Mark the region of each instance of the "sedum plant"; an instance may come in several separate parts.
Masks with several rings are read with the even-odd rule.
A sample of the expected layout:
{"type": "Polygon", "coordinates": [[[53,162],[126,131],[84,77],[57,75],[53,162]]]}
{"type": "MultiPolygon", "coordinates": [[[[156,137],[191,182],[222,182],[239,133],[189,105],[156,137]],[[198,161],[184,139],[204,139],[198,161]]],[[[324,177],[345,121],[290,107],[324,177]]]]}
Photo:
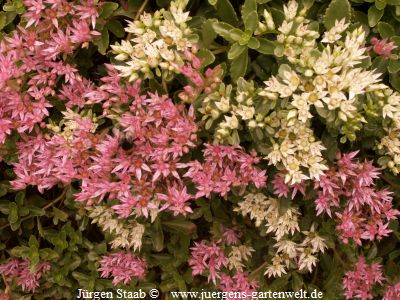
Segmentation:
{"type": "Polygon", "coordinates": [[[233,298],[228,293],[241,293],[243,299],[265,298],[265,292],[321,292],[324,299],[398,299],[400,288],[399,214],[400,124],[398,7],[398,1],[227,0],[125,1],[3,0],[0,21],[0,299],[74,299],[82,293],[118,292],[148,294],[156,289],[163,299],[172,299],[175,292],[217,292],[223,298],[233,298]]]}

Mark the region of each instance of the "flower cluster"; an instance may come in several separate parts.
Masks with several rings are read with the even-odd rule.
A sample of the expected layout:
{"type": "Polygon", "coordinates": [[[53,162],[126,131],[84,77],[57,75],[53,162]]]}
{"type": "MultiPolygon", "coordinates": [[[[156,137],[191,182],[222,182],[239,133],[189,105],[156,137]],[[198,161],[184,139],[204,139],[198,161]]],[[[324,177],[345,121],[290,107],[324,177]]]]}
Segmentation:
{"type": "Polygon", "coordinates": [[[392,51],[393,50],[397,48],[393,42],[388,42],[388,38],[380,39],[373,37],[370,41],[372,45],[371,48],[376,54],[382,56],[386,59],[391,58],[389,57],[393,56],[392,51]]]}
{"type": "Polygon", "coordinates": [[[250,246],[242,244],[243,245],[233,246],[232,245],[231,250],[228,255],[229,264],[228,267],[231,270],[236,270],[240,272],[242,272],[244,267],[244,262],[249,261],[250,257],[251,258],[252,254],[255,250],[250,246]]]}
{"type": "Polygon", "coordinates": [[[129,253],[119,252],[121,253],[115,253],[102,257],[100,261],[100,266],[98,270],[101,274],[101,278],[113,278],[113,284],[117,285],[121,283],[128,284],[131,280],[136,279],[144,279],[147,266],[147,262],[145,260],[137,258],[133,254],[129,253]]]}
{"type": "Polygon", "coordinates": [[[303,231],[304,239],[300,242],[296,242],[287,237],[281,239],[275,238],[277,241],[273,248],[277,248],[275,255],[271,260],[272,264],[267,267],[265,274],[269,277],[273,276],[275,277],[279,277],[288,272],[286,271],[290,269],[293,262],[298,270],[307,270],[311,273],[318,260],[317,256],[319,252],[323,253],[327,247],[323,238],[318,235],[313,224],[309,231],[303,231]]]}
{"type": "Polygon", "coordinates": [[[263,126],[263,124],[257,124],[260,118],[255,115],[255,103],[256,89],[252,81],[249,82],[242,78],[237,81],[237,88],[234,95],[232,91],[232,85],[226,85],[223,83],[219,84],[219,88],[208,94],[201,102],[201,106],[198,110],[202,115],[202,120],[205,121],[205,129],[210,129],[215,123],[214,134],[214,142],[217,143],[228,142],[229,144],[238,145],[240,142],[238,131],[243,129],[241,123],[243,122],[247,128],[254,128],[258,126],[263,126]]]}
{"type": "Polygon", "coordinates": [[[365,257],[360,256],[355,266],[354,271],[349,271],[345,273],[343,280],[343,284],[345,291],[345,295],[346,299],[360,298],[362,300],[373,299],[373,295],[371,293],[372,288],[377,284],[381,284],[383,282],[384,278],[382,274],[382,267],[379,263],[374,263],[370,265],[366,264],[365,257]]]}
{"type": "Polygon", "coordinates": [[[237,146],[214,145],[206,144],[204,152],[204,162],[202,163],[196,160],[188,163],[183,163],[178,166],[184,168],[190,167],[184,175],[192,180],[198,190],[194,197],[198,198],[204,196],[210,199],[211,193],[217,193],[224,197],[234,188],[239,188],[243,191],[251,182],[258,188],[263,187],[266,182],[265,170],[259,170],[256,166],[260,160],[254,151],[250,154],[245,153],[241,147],[237,146]]]}
{"type": "Polygon", "coordinates": [[[287,13],[284,21],[278,29],[279,33],[277,40],[279,45],[275,52],[280,52],[290,64],[280,64],[278,75],[265,82],[267,86],[259,94],[274,102],[277,98],[283,103],[287,103],[285,109],[288,111],[286,115],[287,122],[281,121],[281,128],[284,133],[274,135],[277,139],[271,148],[271,152],[267,157],[273,165],[282,161],[285,168],[289,173],[286,179],[294,183],[299,182],[307,175],[311,178],[318,178],[326,168],[322,163],[320,150],[324,149],[322,146],[309,156],[307,150],[310,138],[313,143],[318,143],[310,126],[314,111],[324,120],[328,128],[339,129],[344,136],[341,141],[356,140],[355,132],[362,128],[362,123],[366,121],[362,113],[361,102],[366,93],[381,89],[384,85],[378,84],[380,74],[356,66],[366,57],[365,34],[361,27],[346,33],[345,39],[342,34],[349,26],[344,20],[336,21],[335,26],[325,32],[320,44],[317,43],[318,33],[310,28],[309,23],[303,16],[305,12],[301,11],[297,17],[298,6],[295,1],[290,1],[285,9],[287,13]],[[301,145],[292,145],[287,149],[287,138],[288,132],[296,131],[295,141],[303,140],[306,145],[306,149],[301,145]],[[297,133],[299,127],[303,129],[304,134],[297,133]],[[299,166],[303,167],[307,170],[301,171],[299,166]],[[282,146],[285,151],[280,150],[282,146]]]}
{"type": "Polygon", "coordinates": [[[207,275],[209,283],[211,281],[223,291],[233,291],[252,290],[259,285],[256,280],[249,281],[247,277],[247,272],[244,271],[245,267],[245,263],[250,261],[252,254],[255,250],[249,245],[240,243],[239,234],[234,228],[226,228],[221,225],[221,229],[216,232],[212,232],[213,238],[217,242],[211,242],[204,240],[200,242],[195,242],[195,246],[191,248],[191,257],[188,262],[192,270],[192,275],[207,275]]]}
{"type": "Polygon", "coordinates": [[[283,214],[278,200],[273,198],[268,198],[263,194],[259,193],[257,194],[249,194],[245,196],[245,200],[241,201],[234,210],[240,212],[243,216],[248,215],[257,222],[255,224],[258,228],[262,223],[266,223],[267,233],[273,232],[276,242],[274,246],[277,250],[275,255],[272,259],[272,264],[268,266],[265,272],[269,277],[274,276],[281,276],[287,272],[291,262],[293,262],[297,265],[299,270],[307,269],[311,272],[312,268],[316,266],[318,252],[323,252],[327,247],[323,239],[316,232],[313,224],[309,231],[303,231],[304,237],[303,241],[299,243],[289,239],[289,234],[293,236],[296,231],[300,231],[298,223],[298,217],[300,214],[297,208],[289,207],[283,214]]]}
{"type": "Polygon", "coordinates": [[[191,53],[186,53],[192,63],[187,63],[180,68],[180,72],[187,78],[189,82],[178,95],[181,100],[187,103],[192,103],[196,100],[201,96],[201,98],[205,95],[207,95],[215,91],[219,87],[221,83],[221,79],[223,72],[220,64],[213,68],[208,68],[204,73],[199,70],[200,66],[200,62],[198,58],[193,55],[190,58],[191,53]]]}
{"type": "Polygon", "coordinates": [[[31,271],[30,266],[28,259],[22,259],[12,258],[5,262],[0,265],[0,273],[6,281],[6,283],[10,283],[15,278],[17,285],[21,287],[23,291],[35,292],[36,288],[39,287],[39,281],[44,273],[47,273],[50,269],[49,263],[45,262],[41,262],[31,271]]]}
{"type": "Polygon", "coordinates": [[[381,159],[379,161],[382,166],[391,170],[396,175],[400,173],[400,137],[399,139],[400,131],[400,94],[388,88],[378,91],[373,95],[370,96],[374,98],[374,102],[378,102],[379,107],[382,111],[381,114],[383,118],[385,134],[377,144],[378,153],[382,155],[381,159]]]}
{"type": "Polygon", "coordinates": [[[346,154],[338,154],[338,160],[335,166],[332,166],[320,180],[315,182],[315,188],[318,189],[318,196],[315,201],[317,213],[319,215],[325,212],[331,217],[334,210],[339,223],[336,227],[340,234],[340,239],[347,244],[349,239],[353,239],[358,245],[362,245],[362,240],[379,240],[388,235],[391,231],[388,227],[390,220],[396,219],[400,212],[393,208],[391,192],[387,190],[378,190],[375,186],[374,180],[379,177],[378,169],[370,162],[366,161],[363,163],[353,161],[358,152],[354,152],[346,154]]]}
{"type": "Polygon", "coordinates": [[[286,172],[280,172],[276,173],[272,182],[273,184],[274,194],[279,197],[288,197],[289,193],[291,193],[290,198],[294,199],[297,193],[300,192],[304,197],[305,195],[305,188],[306,186],[304,181],[291,185],[285,183],[285,178],[286,172]]]}
{"type": "Polygon", "coordinates": [[[298,220],[300,213],[297,208],[293,207],[288,208],[282,215],[280,209],[279,200],[274,198],[268,198],[262,194],[249,194],[245,196],[245,200],[238,203],[238,207],[234,209],[239,212],[244,216],[249,214],[251,219],[256,219],[256,225],[266,221],[267,233],[273,232],[277,240],[281,239],[286,235],[290,233],[293,235],[296,231],[299,231],[298,220]]]}
{"type": "Polygon", "coordinates": [[[0,75],[0,145],[4,143],[6,137],[14,129],[20,133],[27,132],[32,132],[36,124],[42,124],[43,119],[49,115],[49,108],[53,106],[49,101],[48,97],[57,95],[57,83],[61,80],[68,85],[84,80],[75,67],[67,62],[67,58],[73,54],[78,47],[87,47],[89,41],[99,33],[91,29],[90,24],[94,28],[98,12],[99,4],[91,0],[83,1],[44,1],[24,0],[27,12],[21,16],[23,20],[18,28],[9,36],[4,38],[0,43],[0,60],[1,64],[0,75]]]}
{"type": "MultiPolygon", "coordinates": [[[[250,299],[253,292],[257,291],[258,285],[257,281],[249,279],[246,273],[242,272],[238,272],[232,277],[225,274],[222,275],[219,285],[219,289],[229,295],[235,295],[235,293],[240,293],[240,295],[247,295],[244,297],[240,297],[240,299],[250,299]]],[[[237,299],[237,297],[229,296],[225,299],[230,300],[237,299]]]]}
{"type": "Polygon", "coordinates": [[[383,300],[399,300],[400,298],[400,283],[398,283],[394,285],[388,287],[384,296],[383,300]]]}
{"type": "Polygon", "coordinates": [[[17,144],[19,161],[14,164],[14,171],[18,178],[11,183],[15,189],[23,189],[29,185],[36,186],[41,193],[59,183],[68,184],[77,179],[81,179],[87,176],[87,170],[90,165],[90,160],[89,156],[91,151],[99,141],[99,137],[94,132],[97,126],[96,121],[96,117],[90,113],[81,115],[70,110],[63,112],[64,118],[58,125],[50,123],[47,127],[52,131],[47,134],[43,134],[38,129],[35,136],[23,136],[25,139],[17,144]]]}
{"type": "Polygon", "coordinates": [[[273,143],[269,153],[265,158],[268,160],[270,165],[274,165],[287,171],[284,177],[284,182],[293,185],[298,184],[307,179],[318,179],[328,168],[325,163],[321,151],[326,148],[314,137],[312,129],[307,125],[295,119],[288,121],[284,120],[280,120],[280,127],[274,135],[273,143]]]}
{"type": "Polygon", "coordinates": [[[140,96],[136,94],[129,111],[115,114],[119,126],[114,129],[114,136],[108,135],[97,145],[96,150],[91,157],[92,165],[88,169],[88,176],[82,182],[82,190],[77,194],[76,201],[83,201],[89,204],[102,201],[107,195],[107,199],[118,199],[120,203],[112,207],[121,217],[127,217],[133,214],[148,217],[152,209],[161,210],[167,209],[176,214],[185,214],[191,211],[188,202],[192,197],[187,191],[177,170],[180,158],[195,146],[197,126],[194,122],[192,108],[186,114],[183,106],[175,106],[171,99],[166,96],[159,96],[153,93],[147,96],[140,96]]]}
{"type": "Polygon", "coordinates": [[[132,21],[128,21],[129,26],[124,29],[129,32],[128,39],[111,46],[116,56],[116,60],[126,63],[121,65],[116,65],[115,68],[120,71],[121,77],[128,77],[130,82],[139,78],[153,78],[155,73],[158,77],[163,76],[164,79],[171,79],[174,73],[180,73],[180,67],[186,61],[190,61],[191,56],[190,52],[197,53],[196,38],[192,33],[192,30],[188,27],[186,22],[190,20],[189,12],[183,12],[189,0],[177,0],[171,2],[169,10],[160,9],[152,14],[145,13],[140,16],[140,20],[132,21]]]}
{"type": "Polygon", "coordinates": [[[192,269],[192,275],[200,275],[206,272],[208,273],[208,282],[212,281],[215,285],[218,278],[222,278],[220,274],[223,267],[227,267],[229,260],[225,255],[223,250],[220,246],[215,243],[208,244],[205,240],[199,243],[197,241],[191,249],[191,257],[188,262],[189,265],[192,269]]]}
{"type": "Polygon", "coordinates": [[[99,205],[95,207],[89,207],[85,208],[90,212],[88,216],[92,219],[92,223],[97,223],[101,227],[103,231],[107,231],[113,235],[113,239],[110,243],[112,248],[123,248],[128,249],[133,248],[134,251],[140,250],[142,243],[142,238],[145,230],[145,226],[139,223],[134,220],[130,220],[126,222],[114,216],[115,214],[113,208],[108,208],[102,205],[99,205]]]}

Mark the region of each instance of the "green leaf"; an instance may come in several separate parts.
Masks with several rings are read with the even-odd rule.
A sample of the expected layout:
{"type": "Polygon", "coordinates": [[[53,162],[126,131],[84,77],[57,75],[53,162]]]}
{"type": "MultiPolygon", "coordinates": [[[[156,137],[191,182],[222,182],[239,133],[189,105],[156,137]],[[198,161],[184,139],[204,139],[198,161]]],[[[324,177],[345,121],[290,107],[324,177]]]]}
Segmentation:
{"type": "Polygon", "coordinates": [[[383,56],[379,56],[375,58],[374,59],[372,63],[371,68],[372,69],[376,69],[376,73],[385,73],[388,66],[388,60],[382,57],[383,56]]]}
{"type": "Polygon", "coordinates": [[[232,42],[234,42],[235,41],[231,38],[230,31],[235,28],[234,27],[227,23],[223,22],[214,22],[212,26],[216,33],[221,36],[226,40],[232,42]]]}
{"type": "Polygon", "coordinates": [[[251,37],[247,45],[250,48],[256,50],[260,47],[260,43],[259,40],[254,37],[251,37]]]}
{"type": "Polygon", "coordinates": [[[0,12],[0,30],[2,30],[6,25],[6,13],[4,12],[0,12]]]}
{"type": "Polygon", "coordinates": [[[250,31],[253,32],[258,28],[259,21],[257,11],[253,10],[255,11],[250,12],[248,15],[244,17],[244,21],[245,29],[250,31]]]}
{"type": "Polygon", "coordinates": [[[111,31],[116,37],[120,38],[122,38],[125,36],[125,32],[124,28],[121,23],[117,20],[114,19],[107,22],[106,26],[110,32],[111,31]]]}
{"type": "Polygon", "coordinates": [[[373,244],[368,253],[366,258],[368,259],[366,260],[371,260],[375,258],[377,254],[378,250],[376,245],[374,244],[373,244]]]}
{"type": "Polygon", "coordinates": [[[388,67],[389,74],[390,73],[396,73],[400,71],[400,60],[390,60],[388,67]]]}
{"type": "Polygon", "coordinates": [[[104,2],[101,8],[101,11],[99,17],[105,19],[109,18],[112,14],[118,7],[119,6],[118,3],[112,2],[104,2]]]}
{"type": "Polygon", "coordinates": [[[384,13],[384,10],[380,10],[375,7],[376,6],[371,6],[368,10],[368,23],[370,27],[375,27],[376,25],[382,17],[384,13]]]}
{"type": "Polygon", "coordinates": [[[163,221],[161,222],[163,226],[167,227],[174,230],[175,231],[181,232],[187,234],[191,234],[195,232],[196,232],[196,225],[193,223],[189,221],[187,221],[183,219],[174,219],[167,221],[163,221]]]}
{"type": "Polygon", "coordinates": [[[394,42],[397,46],[400,46],[400,36],[392,36],[390,40],[394,42]]]}
{"type": "Polygon", "coordinates": [[[235,28],[229,31],[229,32],[231,39],[235,41],[239,41],[241,37],[244,33],[243,31],[237,28],[235,28]]]}
{"type": "Polygon", "coordinates": [[[271,7],[270,10],[271,13],[275,24],[278,25],[282,24],[285,19],[285,16],[282,10],[271,7]]]}
{"type": "Polygon", "coordinates": [[[389,38],[395,35],[395,31],[393,27],[389,24],[385,22],[379,22],[377,25],[377,29],[380,34],[383,38],[389,38]]]}
{"type": "Polygon", "coordinates": [[[326,29],[330,29],[335,25],[335,21],[338,20],[338,21],[346,17],[346,21],[349,22],[351,18],[351,6],[348,0],[333,0],[331,2],[326,10],[325,14],[323,18],[323,23],[326,29]]]}
{"type": "Polygon", "coordinates": [[[19,217],[18,212],[18,207],[16,203],[14,202],[10,202],[8,207],[9,211],[8,220],[10,223],[15,223],[17,222],[19,217]]]}
{"type": "Polygon", "coordinates": [[[239,21],[235,11],[232,5],[229,0],[219,0],[216,5],[217,13],[221,20],[235,26],[237,25],[239,21]]]}
{"type": "Polygon", "coordinates": [[[239,40],[240,41],[238,41],[240,45],[247,45],[250,40],[252,36],[252,32],[248,30],[246,30],[242,35],[239,40]]]}
{"type": "Polygon", "coordinates": [[[59,220],[64,222],[67,221],[68,217],[68,214],[61,210],[55,207],[53,207],[53,209],[54,219],[59,220]]]}
{"type": "Polygon", "coordinates": [[[257,49],[257,51],[263,54],[272,55],[274,54],[274,51],[276,47],[276,43],[272,41],[263,38],[259,38],[258,41],[260,42],[260,46],[257,49]]]}
{"type": "Polygon", "coordinates": [[[39,207],[33,206],[34,205],[29,205],[25,207],[28,208],[31,216],[41,216],[45,215],[45,210],[39,207]]]}
{"type": "Polygon", "coordinates": [[[26,207],[19,207],[19,211],[18,212],[20,217],[23,217],[29,215],[29,211],[30,212],[28,208],[26,207]]]}
{"type": "Polygon", "coordinates": [[[152,238],[153,247],[156,252],[159,252],[163,250],[164,246],[164,237],[162,228],[161,223],[159,218],[156,218],[156,219],[153,225],[152,231],[152,235],[151,240],[152,238]]]}
{"type": "Polygon", "coordinates": [[[241,53],[238,57],[231,62],[230,73],[232,80],[234,81],[238,80],[239,77],[243,77],[245,74],[247,69],[248,61],[248,51],[247,49],[241,53]]]}
{"type": "Polygon", "coordinates": [[[109,36],[107,28],[105,26],[101,32],[101,36],[93,42],[98,48],[99,53],[103,55],[107,54],[106,53],[106,51],[109,45],[109,36]]]}
{"type": "Polygon", "coordinates": [[[207,20],[203,23],[202,30],[202,37],[201,41],[203,42],[204,47],[208,48],[209,45],[213,42],[217,35],[213,27],[214,20],[207,20]]]}
{"type": "Polygon", "coordinates": [[[8,190],[8,185],[4,184],[0,184],[0,197],[1,197],[7,194],[8,190]]]}
{"type": "Polygon", "coordinates": [[[392,87],[396,89],[396,90],[400,92],[400,74],[398,73],[392,73],[394,74],[389,74],[389,81],[392,87]]]}
{"type": "Polygon", "coordinates": [[[228,53],[228,59],[232,60],[238,57],[246,48],[246,46],[239,45],[238,43],[233,43],[228,53]]]}
{"type": "Polygon", "coordinates": [[[30,248],[26,246],[19,246],[15,247],[9,251],[12,256],[23,258],[23,257],[27,257],[29,254],[30,248]]]}
{"type": "Polygon", "coordinates": [[[15,202],[19,205],[17,206],[22,206],[24,202],[25,198],[25,190],[17,192],[16,196],[15,197],[15,202]]]}
{"type": "Polygon", "coordinates": [[[207,66],[211,64],[215,61],[215,57],[213,53],[209,50],[205,48],[203,48],[198,51],[197,55],[202,61],[202,65],[203,67],[207,66]]]}
{"type": "Polygon", "coordinates": [[[386,1],[388,0],[375,0],[375,4],[376,8],[380,10],[384,10],[385,6],[386,8],[387,3],[386,1]]]}
{"type": "Polygon", "coordinates": [[[257,11],[257,5],[256,0],[246,0],[243,5],[241,11],[242,17],[244,22],[244,18],[254,11],[257,11]]]}

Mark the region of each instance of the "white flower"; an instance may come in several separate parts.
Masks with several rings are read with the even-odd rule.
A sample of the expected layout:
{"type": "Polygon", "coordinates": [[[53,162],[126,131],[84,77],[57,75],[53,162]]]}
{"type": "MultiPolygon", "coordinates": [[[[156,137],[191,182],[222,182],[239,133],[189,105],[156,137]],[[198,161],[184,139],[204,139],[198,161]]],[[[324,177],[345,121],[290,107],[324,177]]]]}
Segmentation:
{"type": "Polygon", "coordinates": [[[275,143],[274,145],[273,143],[272,151],[264,158],[268,160],[269,160],[269,164],[271,164],[275,165],[283,159],[281,158],[283,158],[281,153],[279,144],[275,143]]]}
{"type": "Polygon", "coordinates": [[[238,129],[239,125],[239,122],[236,116],[234,115],[232,116],[225,116],[225,122],[221,122],[220,124],[221,128],[228,128],[232,130],[234,129],[238,129]]]}
{"type": "Polygon", "coordinates": [[[251,253],[255,251],[252,247],[245,245],[241,245],[239,246],[232,246],[232,249],[228,256],[229,262],[229,269],[235,269],[238,271],[243,271],[244,266],[243,262],[248,260],[251,256],[251,253]]]}
{"type": "Polygon", "coordinates": [[[281,252],[288,255],[290,259],[291,258],[295,258],[297,255],[297,247],[298,245],[294,242],[290,240],[284,239],[280,240],[278,240],[274,247],[277,248],[277,253],[281,253],[281,252]]]}
{"type": "Polygon", "coordinates": [[[234,113],[238,114],[243,120],[248,120],[253,118],[255,113],[255,109],[254,106],[247,106],[240,104],[236,107],[235,105],[234,109],[234,113]]]}
{"type": "Polygon", "coordinates": [[[299,263],[298,261],[299,266],[299,270],[308,269],[309,272],[312,272],[313,267],[315,267],[318,260],[316,257],[309,253],[310,250],[307,248],[305,248],[301,254],[299,258],[299,263]]]}
{"type": "Polygon", "coordinates": [[[282,263],[282,260],[280,256],[278,255],[276,255],[272,260],[273,264],[267,267],[266,271],[265,271],[264,275],[268,275],[268,277],[274,276],[275,277],[281,277],[282,275],[287,273],[285,267],[282,263]]]}
{"type": "Polygon", "coordinates": [[[189,16],[189,12],[183,12],[183,7],[178,5],[177,5],[176,1],[172,2],[171,3],[170,10],[177,24],[181,24],[186,22],[190,20],[191,19],[189,16]]]}
{"type": "Polygon", "coordinates": [[[306,236],[301,245],[306,247],[311,246],[312,252],[313,253],[322,252],[323,254],[327,246],[325,243],[325,240],[318,235],[315,231],[315,226],[313,223],[309,231],[303,231],[302,233],[306,235],[306,236]]]}
{"type": "Polygon", "coordinates": [[[265,9],[264,8],[263,14],[267,27],[269,30],[273,30],[275,29],[275,25],[271,14],[265,9]]]}
{"type": "Polygon", "coordinates": [[[287,6],[285,5],[283,6],[285,18],[287,20],[291,20],[295,18],[297,14],[298,7],[298,3],[294,0],[290,0],[287,6]]]}
{"type": "Polygon", "coordinates": [[[347,29],[350,24],[345,22],[346,21],[344,17],[343,19],[339,21],[337,20],[335,21],[335,25],[328,31],[324,33],[324,36],[321,42],[326,43],[333,43],[340,39],[341,37],[341,33],[347,29]]]}
{"type": "Polygon", "coordinates": [[[225,113],[229,111],[230,109],[230,101],[229,97],[221,97],[220,101],[216,102],[214,102],[217,108],[221,111],[225,113]]]}

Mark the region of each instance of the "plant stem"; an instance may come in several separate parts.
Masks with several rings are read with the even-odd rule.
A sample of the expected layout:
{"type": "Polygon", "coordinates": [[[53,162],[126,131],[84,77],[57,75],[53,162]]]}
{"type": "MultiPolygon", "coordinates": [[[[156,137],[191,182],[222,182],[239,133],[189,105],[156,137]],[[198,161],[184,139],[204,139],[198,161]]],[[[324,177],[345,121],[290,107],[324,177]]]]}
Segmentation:
{"type": "Polygon", "coordinates": [[[162,79],[162,85],[164,90],[167,95],[168,95],[168,88],[166,80],[163,78],[162,79]]]}
{"type": "Polygon", "coordinates": [[[135,20],[134,18],[135,21],[139,19],[140,16],[143,12],[145,8],[149,1],[150,0],[145,0],[140,7],[135,16],[135,20]]]}
{"type": "MultiPolygon", "coordinates": [[[[64,188],[63,192],[55,199],[43,207],[42,206],[43,211],[52,206],[59,201],[63,199],[68,189],[64,188]]],[[[29,216],[29,215],[21,219],[21,224],[24,221],[34,217],[35,216],[29,216]]],[[[0,230],[2,230],[10,226],[12,224],[8,223],[0,227],[0,230]]]]}
{"type": "Polygon", "coordinates": [[[218,54],[223,53],[227,51],[227,47],[221,47],[223,48],[219,48],[212,51],[213,54],[218,54]]]}
{"type": "Polygon", "coordinates": [[[268,261],[266,261],[250,273],[248,277],[249,279],[253,279],[259,272],[267,266],[269,265],[268,261]]]}
{"type": "MultiPolygon", "coordinates": [[[[135,16],[134,21],[135,21],[139,20],[140,16],[143,12],[149,1],[150,0],[144,0],[142,4],[139,8],[135,16]]],[[[127,37],[127,40],[130,40],[132,35],[132,33],[129,33],[127,37]]]]}
{"type": "Polygon", "coordinates": [[[394,188],[398,190],[400,190],[400,185],[398,184],[393,182],[393,181],[383,174],[382,173],[381,178],[388,183],[394,188]]]}

